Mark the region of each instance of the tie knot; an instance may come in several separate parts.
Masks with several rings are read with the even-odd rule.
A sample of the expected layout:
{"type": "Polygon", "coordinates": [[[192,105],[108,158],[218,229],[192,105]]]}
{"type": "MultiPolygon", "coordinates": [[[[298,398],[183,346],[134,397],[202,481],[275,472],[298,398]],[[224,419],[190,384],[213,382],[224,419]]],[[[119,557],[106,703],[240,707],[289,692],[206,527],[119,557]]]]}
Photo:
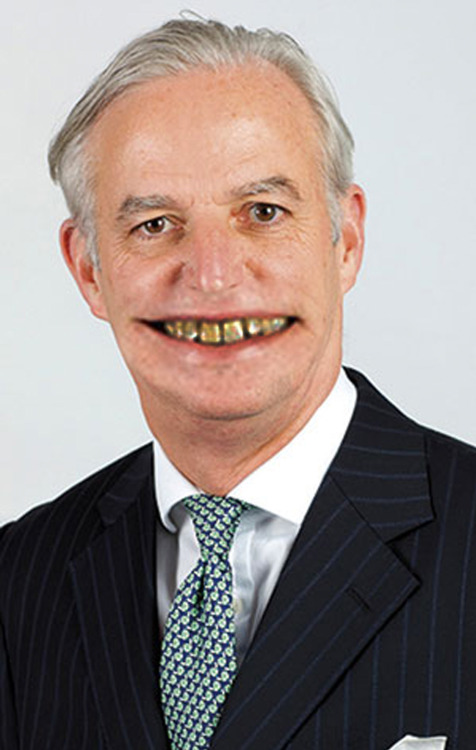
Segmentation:
{"type": "Polygon", "coordinates": [[[250,507],[248,504],[232,498],[198,493],[184,499],[183,503],[192,518],[202,557],[206,561],[210,555],[228,558],[234,535],[239,524],[242,513],[250,507]]]}

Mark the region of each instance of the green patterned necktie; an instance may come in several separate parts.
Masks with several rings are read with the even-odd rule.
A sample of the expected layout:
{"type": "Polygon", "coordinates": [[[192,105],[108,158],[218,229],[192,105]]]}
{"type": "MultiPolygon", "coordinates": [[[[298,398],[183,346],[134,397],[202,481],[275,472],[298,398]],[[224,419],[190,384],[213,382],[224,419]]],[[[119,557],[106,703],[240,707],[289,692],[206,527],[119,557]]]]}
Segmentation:
{"type": "Polygon", "coordinates": [[[162,647],[160,670],[161,699],[172,750],[205,750],[209,746],[225,700],[231,688],[237,670],[232,588],[232,573],[229,561],[229,551],[242,514],[250,506],[232,498],[197,494],[183,500],[184,505],[192,518],[201,554],[199,561],[179,587],[168,615],[162,647]]]}

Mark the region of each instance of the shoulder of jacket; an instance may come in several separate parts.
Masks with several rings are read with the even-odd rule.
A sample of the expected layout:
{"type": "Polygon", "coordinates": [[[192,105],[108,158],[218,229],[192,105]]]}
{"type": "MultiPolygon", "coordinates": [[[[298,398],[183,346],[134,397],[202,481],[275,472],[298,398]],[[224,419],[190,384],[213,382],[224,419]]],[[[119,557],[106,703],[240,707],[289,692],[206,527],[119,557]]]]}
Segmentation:
{"type": "Polygon", "coordinates": [[[35,535],[40,529],[44,529],[50,524],[57,528],[61,525],[63,518],[70,516],[70,523],[74,523],[74,518],[82,517],[95,505],[95,500],[103,494],[116,478],[127,470],[128,466],[141,458],[145,459],[151,455],[151,444],[147,444],[119,458],[110,464],[100,469],[66,490],[57,497],[35,507],[16,520],[8,523],[0,528],[0,568],[2,563],[2,556],[6,551],[7,547],[16,546],[24,536],[35,535]]]}

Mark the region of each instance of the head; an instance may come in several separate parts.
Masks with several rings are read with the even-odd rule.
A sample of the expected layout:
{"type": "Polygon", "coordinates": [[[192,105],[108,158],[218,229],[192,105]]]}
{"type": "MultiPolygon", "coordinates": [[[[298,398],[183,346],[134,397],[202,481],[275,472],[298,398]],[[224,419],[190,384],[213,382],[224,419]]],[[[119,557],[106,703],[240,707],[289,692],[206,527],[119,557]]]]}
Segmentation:
{"type": "Polygon", "coordinates": [[[264,425],[262,437],[302,422],[324,399],[337,376],[341,359],[342,299],[355,280],[362,252],[364,203],[361,189],[351,183],[351,138],[323,80],[297,45],[287,36],[196,21],[175,21],[138,40],[121,52],[78,104],[52,146],[50,155],[52,174],[61,180],[72,214],[60,230],[64,256],[93,314],[110,322],[123,355],[139,389],[144,410],[156,436],[195,423],[247,424],[246,435],[252,435],[251,424],[264,425]]]}
{"type": "Polygon", "coordinates": [[[52,178],[61,185],[71,216],[78,222],[87,239],[89,252],[96,264],[99,260],[95,229],[94,166],[88,161],[85,145],[92,127],[102,112],[117,98],[130,88],[153,79],[171,76],[198,68],[216,70],[228,66],[239,66],[252,61],[269,62],[290,77],[305,96],[315,114],[322,152],[318,163],[324,174],[328,203],[333,229],[334,242],[339,238],[341,217],[339,201],[351,183],[353,175],[353,138],[340,113],[335,97],[325,76],[291,36],[264,28],[252,31],[240,26],[231,28],[217,21],[177,19],[139,37],[122,49],[91,85],[72,110],[61,129],[50,145],[49,164],[52,178]]]}

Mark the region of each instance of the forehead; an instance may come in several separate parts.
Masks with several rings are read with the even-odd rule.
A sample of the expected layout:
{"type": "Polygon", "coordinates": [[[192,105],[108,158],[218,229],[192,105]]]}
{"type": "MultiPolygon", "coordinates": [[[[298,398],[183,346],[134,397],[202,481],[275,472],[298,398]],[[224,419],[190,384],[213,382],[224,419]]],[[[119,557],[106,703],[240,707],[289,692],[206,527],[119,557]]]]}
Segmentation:
{"type": "Polygon", "coordinates": [[[270,170],[267,161],[280,162],[273,166],[273,173],[308,167],[315,170],[320,150],[320,140],[317,118],[304,94],[287,75],[271,64],[264,62],[252,62],[238,66],[225,67],[215,71],[202,68],[149,81],[130,88],[107,107],[93,127],[87,146],[93,158],[97,182],[106,179],[115,181],[127,171],[131,176],[135,170],[142,180],[156,179],[158,169],[165,181],[169,177],[198,178],[242,182],[258,177],[270,170]]]}

